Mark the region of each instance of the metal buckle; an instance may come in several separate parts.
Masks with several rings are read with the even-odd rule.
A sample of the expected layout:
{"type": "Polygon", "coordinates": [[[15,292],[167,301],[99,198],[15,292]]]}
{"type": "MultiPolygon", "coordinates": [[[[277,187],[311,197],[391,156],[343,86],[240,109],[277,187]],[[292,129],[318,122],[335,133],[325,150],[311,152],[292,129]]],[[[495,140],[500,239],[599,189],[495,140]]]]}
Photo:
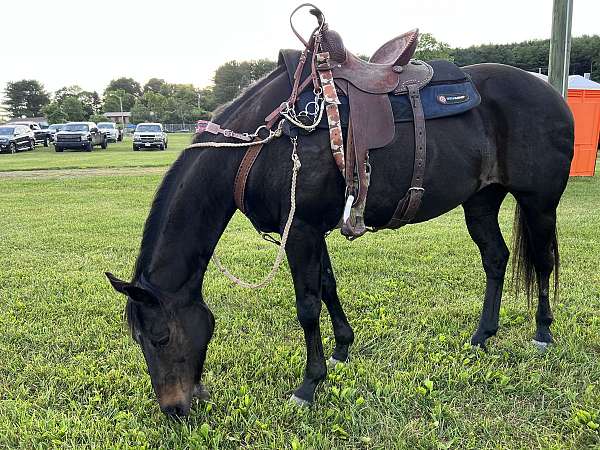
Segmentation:
{"type": "Polygon", "coordinates": [[[420,187],[411,187],[407,190],[410,192],[411,191],[420,191],[424,192],[425,190],[424,188],[420,187]]]}
{"type": "Polygon", "coordinates": [[[233,131],[229,129],[226,129],[222,131],[222,134],[226,137],[232,137],[234,132],[233,131]]]}

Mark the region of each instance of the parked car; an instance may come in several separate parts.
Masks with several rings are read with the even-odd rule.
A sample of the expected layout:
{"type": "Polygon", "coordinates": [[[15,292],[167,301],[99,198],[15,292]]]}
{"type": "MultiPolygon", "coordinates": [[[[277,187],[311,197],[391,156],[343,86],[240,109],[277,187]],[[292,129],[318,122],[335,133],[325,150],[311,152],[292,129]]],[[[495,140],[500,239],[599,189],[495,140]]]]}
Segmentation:
{"type": "Polygon", "coordinates": [[[94,122],[68,122],[55,136],[55,152],[61,152],[65,149],[83,149],[91,153],[94,146],[101,146],[102,149],[106,149],[108,145],[107,137],[105,133],[99,129],[94,122]]]}
{"type": "Polygon", "coordinates": [[[168,138],[166,133],[164,132],[162,124],[158,123],[143,123],[138,124],[133,135],[133,150],[137,151],[141,148],[157,148],[160,150],[165,150],[168,146],[168,138]]]}
{"type": "Polygon", "coordinates": [[[8,125],[0,126],[0,152],[8,152],[13,154],[20,150],[33,150],[35,146],[35,137],[33,132],[29,127],[25,125],[10,124],[8,125]]]}
{"type": "Polygon", "coordinates": [[[22,125],[27,126],[33,131],[35,138],[35,144],[44,144],[44,147],[48,147],[50,141],[49,134],[47,129],[43,129],[38,122],[28,121],[20,121],[18,122],[13,122],[9,125],[22,125]]]}
{"type": "Polygon", "coordinates": [[[106,133],[107,139],[109,142],[113,142],[115,143],[120,140],[119,137],[119,131],[114,122],[100,122],[97,124],[99,129],[106,133]]]}
{"type": "Polygon", "coordinates": [[[49,138],[50,142],[55,142],[55,136],[57,132],[61,130],[64,125],[65,124],[52,124],[48,127],[47,131],[49,138]]]}

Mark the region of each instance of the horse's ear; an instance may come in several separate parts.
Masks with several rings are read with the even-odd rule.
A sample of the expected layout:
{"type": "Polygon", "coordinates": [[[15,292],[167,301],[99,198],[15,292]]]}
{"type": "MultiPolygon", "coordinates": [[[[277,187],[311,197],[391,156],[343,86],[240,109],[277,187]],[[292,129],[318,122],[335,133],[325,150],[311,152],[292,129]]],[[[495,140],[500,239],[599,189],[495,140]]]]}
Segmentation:
{"type": "Polygon", "coordinates": [[[132,285],[125,287],[125,292],[128,297],[135,302],[142,303],[149,305],[158,306],[159,302],[152,294],[143,288],[132,285]]]}
{"type": "Polygon", "coordinates": [[[131,283],[119,279],[111,273],[109,272],[105,272],[105,274],[111,284],[116,291],[123,294],[127,295],[126,288],[131,287],[131,283]]]}
{"type": "Polygon", "coordinates": [[[130,297],[133,301],[142,303],[153,304],[157,304],[158,300],[154,296],[144,289],[140,287],[136,286],[131,283],[117,278],[112,274],[108,272],[104,272],[113,287],[117,292],[121,293],[130,297]]]}

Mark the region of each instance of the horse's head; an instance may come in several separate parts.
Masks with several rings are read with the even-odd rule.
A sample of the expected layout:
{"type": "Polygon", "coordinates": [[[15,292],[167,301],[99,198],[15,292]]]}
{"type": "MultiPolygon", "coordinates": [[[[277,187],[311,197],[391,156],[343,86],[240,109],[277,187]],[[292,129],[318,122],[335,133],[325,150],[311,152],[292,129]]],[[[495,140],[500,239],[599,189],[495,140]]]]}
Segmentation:
{"type": "Polygon", "coordinates": [[[118,279],[110,273],[105,273],[115,290],[127,296],[126,316],[133,338],[141,347],[161,410],[171,416],[185,417],[189,412],[193,394],[202,391],[200,380],[208,344],[214,331],[214,316],[205,304],[191,298],[181,299],[164,297],[142,283],[132,283],[118,279]]]}

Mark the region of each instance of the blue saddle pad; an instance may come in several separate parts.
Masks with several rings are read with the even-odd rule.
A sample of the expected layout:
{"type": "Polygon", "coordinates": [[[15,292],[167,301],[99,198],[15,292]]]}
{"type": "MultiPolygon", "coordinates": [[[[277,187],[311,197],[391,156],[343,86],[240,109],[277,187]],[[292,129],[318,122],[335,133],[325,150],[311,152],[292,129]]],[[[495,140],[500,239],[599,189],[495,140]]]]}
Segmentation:
{"type": "MultiPolygon", "coordinates": [[[[428,85],[421,90],[421,98],[426,120],[447,117],[463,113],[472,109],[479,105],[481,101],[480,95],[468,75],[453,63],[443,60],[427,61],[434,68],[434,76],[428,85]]],[[[413,122],[413,116],[409,98],[406,94],[400,95],[389,94],[389,97],[393,112],[395,122],[413,122]]],[[[290,82],[290,92],[294,73],[298,64],[300,52],[295,50],[281,50],[278,62],[286,66],[290,82]]],[[[314,95],[311,90],[307,88],[298,98],[296,108],[297,112],[303,111],[310,102],[314,101],[314,95]]],[[[340,95],[340,116],[343,127],[347,127],[349,115],[348,98],[340,95]]],[[[323,128],[328,128],[327,119],[324,115],[319,126],[323,128]]],[[[305,67],[302,79],[309,74],[309,68],[305,67]]]]}

